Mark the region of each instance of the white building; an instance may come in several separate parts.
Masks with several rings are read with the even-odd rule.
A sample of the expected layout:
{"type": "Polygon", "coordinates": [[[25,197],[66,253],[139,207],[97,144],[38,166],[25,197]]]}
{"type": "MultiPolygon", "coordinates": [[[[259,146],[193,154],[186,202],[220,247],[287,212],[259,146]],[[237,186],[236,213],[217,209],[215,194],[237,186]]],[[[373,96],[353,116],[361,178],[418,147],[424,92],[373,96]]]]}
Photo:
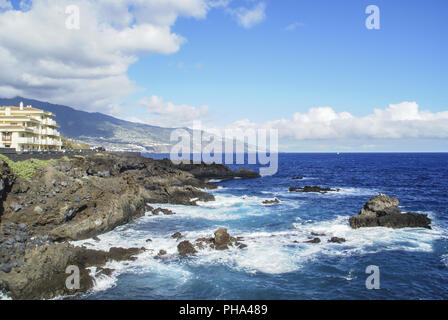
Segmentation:
{"type": "Polygon", "coordinates": [[[22,101],[19,107],[11,106],[6,106],[0,107],[0,148],[13,148],[17,151],[46,151],[50,150],[59,151],[62,145],[60,133],[55,129],[59,128],[56,122],[51,118],[55,116],[53,113],[38,109],[28,106],[24,107],[22,101]]]}

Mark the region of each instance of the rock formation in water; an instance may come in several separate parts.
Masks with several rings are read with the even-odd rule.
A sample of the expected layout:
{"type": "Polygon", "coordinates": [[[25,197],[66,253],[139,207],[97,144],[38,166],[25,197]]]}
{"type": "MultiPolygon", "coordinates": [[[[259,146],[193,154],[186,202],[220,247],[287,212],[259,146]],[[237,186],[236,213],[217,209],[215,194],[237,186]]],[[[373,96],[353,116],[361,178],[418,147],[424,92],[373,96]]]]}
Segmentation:
{"type": "Polygon", "coordinates": [[[370,227],[374,227],[378,226],[394,228],[417,227],[430,229],[431,220],[427,216],[426,214],[412,213],[413,212],[402,213],[399,208],[399,200],[396,198],[392,198],[384,194],[381,194],[375,197],[372,197],[369,201],[365,203],[359,214],[354,216],[349,219],[350,226],[353,228],[370,227]]]}
{"type": "Polygon", "coordinates": [[[324,194],[330,192],[337,192],[341,190],[339,189],[335,189],[323,187],[315,186],[306,186],[304,187],[290,187],[289,190],[291,192],[295,192],[314,193],[319,193],[324,194]]]}

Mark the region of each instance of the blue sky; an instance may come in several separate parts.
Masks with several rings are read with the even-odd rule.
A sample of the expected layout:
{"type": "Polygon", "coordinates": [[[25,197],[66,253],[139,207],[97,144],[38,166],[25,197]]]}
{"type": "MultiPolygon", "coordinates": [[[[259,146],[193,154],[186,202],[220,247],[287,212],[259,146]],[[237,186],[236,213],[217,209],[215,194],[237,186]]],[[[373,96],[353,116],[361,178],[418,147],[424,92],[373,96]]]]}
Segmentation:
{"type": "Polygon", "coordinates": [[[6,97],[19,95],[67,105],[83,110],[106,113],[123,119],[168,127],[191,126],[193,120],[201,120],[208,128],[273,128],[279,131],[281,151],[448,151],[448,43],[448,2],[444,0],[339,0],[97,0],[0,0],[0,96],[6,97]],[[380,30],[370,30],[365,27],[367,5],[376,5],[380,11],[380,30]],[[66,7],[75,4],[79,9],[79,24],[76,28],[68,27],[66,7]]]}
{"type": "Polygon", "coordinates": [[[267,1],[266,20],[249,29],[242,28],[233,22],[227,13],[221,10],[212,10],[204,20],[180,18],[173,29],[189,40],[177,53],[170,55],[153,55],[143,58],[129,69],[129,77],[147,89],[130,99],[156,94],[176,104],[209,105],[213,116],[219,121],[224,122],[246,117],[254,121],[266,121],[290,116],[296,111],[305,112],[311,107],[330,106],[337,111],[348,111],[355,115],[362,116],[371,113],[374,108],[386,108],[389,104],[415,100],[422,108],[437,112],[448,108],[448,40],[448,25],[447,21],[448,5],[447,1],[326,1],[320,0],[312,1],[283,0],[279,1],[267,1]],[[381,30],[368,30],[365,26],[365,8],[374,2],[381,10],[381,30]],[[297,22],[301,24],[295,30],[287,31],[284,27],[297,22]]]}

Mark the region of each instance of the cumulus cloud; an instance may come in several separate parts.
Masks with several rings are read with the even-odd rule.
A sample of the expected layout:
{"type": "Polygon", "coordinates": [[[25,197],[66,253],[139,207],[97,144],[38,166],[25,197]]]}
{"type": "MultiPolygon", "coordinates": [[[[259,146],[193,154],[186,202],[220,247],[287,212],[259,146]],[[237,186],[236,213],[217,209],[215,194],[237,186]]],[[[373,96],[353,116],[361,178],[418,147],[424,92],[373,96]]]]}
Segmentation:
{"type": "Polygon", "coordinates": [[[266,5],[264,2],[260,2],[250,9],[245,7],[241,7],[234,9],[228,9],[228,12],[236,19],[238,23],[245,28],[251,28],[265,20],[266,16],[266,5]]]}
{"type": "Polygon", "coordinates": [[[247,119],[235,122],[228,128],[235,129],[261,128],[266,129],[272,128],[278,130],[280,138],[298,140],[307,140],[366,139],[399,139],[410,138],[414,139],[431,138],[448,138],[448,111],[434,113],[426,110],[421,110],[416,102],[403,102],[399,104],[392,104],[386,109],[375,109],[373,113],[362,117],[357,117],[347,112],[337,112],[330,107],[311,108],[307,113],[295,113],[291,119],[285,119],[275,120],[264,123],[255,123],[247,119]]]}
{"type": "Polygon", "coordinates": [[[166,101],[161,97],[159,97],[154,95],[148,98],[144,98],[139,101],[139,104],[145,107],[152,117],[143,122],[159,126],[176,127],[186,127],[191,126],[193,121],[203,119],[209,115],[209,107],[206,105],[199,107],[190,106],[185,104],[175,105],[174,103],[166,101]]]}
{"type": "Polygon", "coordinates": [[[47,0],[21,1],[21,10],[14,10],[9,1],[0,0],[0,69],[0,96],[7,97],[19,95],[60,103],[66,103],[83,109],[108,112],[110,107],[117,104],[121,98],[138,90],[137,85],[130,80],[126,73],[130,65],[138,60],[140,55],[149,53],[170,54],[178,51],[185,39],[170,29],[179,17],[205,18],[209,8],[226,5],[223,1],[197,0],[62,0],[57,1],[47,0]],[[65,10],[68,5],[77,5],[80,9],[80,30],[70,30],[66,28],[65,23],[68,16],[65,10]]]}
{"type": "Polygon", "coordinates": [[[5,9],[12,9],[12,5],[10,1],[8,0],[0,0],[0,10],[5,9]]]}

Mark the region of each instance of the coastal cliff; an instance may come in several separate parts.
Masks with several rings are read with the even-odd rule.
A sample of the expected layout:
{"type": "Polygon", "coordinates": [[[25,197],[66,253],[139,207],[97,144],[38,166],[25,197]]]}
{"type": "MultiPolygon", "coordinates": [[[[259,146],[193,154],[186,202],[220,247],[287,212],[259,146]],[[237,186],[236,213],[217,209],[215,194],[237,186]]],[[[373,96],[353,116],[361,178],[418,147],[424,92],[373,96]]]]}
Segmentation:
{"type": "Polygon", "coordinates": [[[76,156],[52,161],[28,179],[15,175],[5,161],[0,160],[0,191],[2,198],[0,208],[0,291],[14,299],[28,299],[51,298],[89,290],[93,285],[93,280],[89,275],[89,267],[94,266],[100,268],[109,260],[126,260],[146,249],[142,248],[123,249],[118,247],[108,252],[97,251],[73,246],[68,241],[92,238],[140,217],[152,209],[151,203],[165,203],[195,206],[197,201],[213,201],[214,197],[202,190],[217,188],[207,180],[238,177],[243,178],[256,178],[257,174],[248,170],[232,171],[225,166],[212,164],[202,164],[195,167],[191,165],[174,165],[170,160],[155,160],[142,157],[129,157],[112,154],[96,154],[87,156],[76,156]],[[69,275],[65,273],[67,265],[75,265],[79,267],[82,281],[79,289],[75,291],[66,289],[65,280],[69,275]]]}

